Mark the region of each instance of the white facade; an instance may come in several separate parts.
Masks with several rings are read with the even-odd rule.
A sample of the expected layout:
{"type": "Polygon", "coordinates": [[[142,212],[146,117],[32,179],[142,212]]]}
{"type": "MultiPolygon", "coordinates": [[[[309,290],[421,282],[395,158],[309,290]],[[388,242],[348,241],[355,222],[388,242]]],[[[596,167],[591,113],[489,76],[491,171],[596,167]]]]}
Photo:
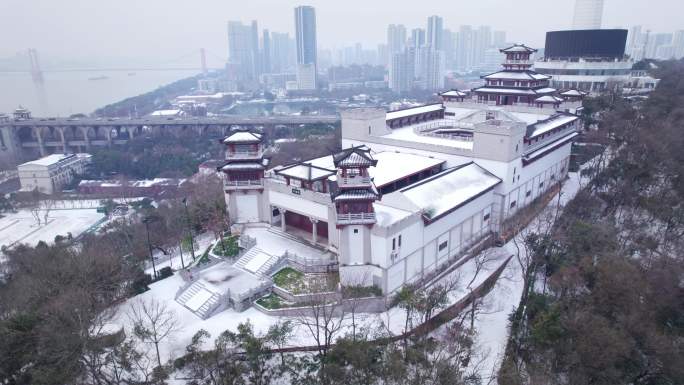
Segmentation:
{"type": "Polygon", "coordinates": [[[634,64],[632,60],[626,59],[604,60],[578,58],[575,60],[555,60],[545,59],[535,62],[535,70],[540,73],[551,76],[551,86],[560,89],[576,89],[596,93],[616,88],[620,88],[630,81],[631,69],[634,64]]]}
{"type": "Polygon", "coordinates": [[[298,64],[296,73],[297,79],[297,90],[316,90],[316,64],[298,64]]]}
{"type": "Polygon", "coordinates": [[[602,22],[603,6],[604,0],[576,0],[574,12],[573,25],[573,29],[578,30],[600,29],[602,22]]]}
{"type": "Polygon", "coordinates": [[[60,191],[63,186],[71,182],[76,175],[83,174],[91,160],[91,154],[80,153],[78,154],[54,154],[32,161],[21,164],[17,168],[22,191],[37,191],[46,194],[52,194],[60,191]]]}

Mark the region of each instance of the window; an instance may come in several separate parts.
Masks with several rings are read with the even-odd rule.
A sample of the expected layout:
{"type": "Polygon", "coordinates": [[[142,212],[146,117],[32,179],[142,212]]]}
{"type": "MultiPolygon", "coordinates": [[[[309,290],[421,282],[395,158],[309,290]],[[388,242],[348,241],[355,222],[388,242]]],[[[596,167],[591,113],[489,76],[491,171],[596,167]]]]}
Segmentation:
{"type": "Polygon", "coordinates": [[[396,238],[392,238],[392,249],[393,251],[396,250],[396,238]]]}
{"type": "Polygon", "coordinates": [[[542,182],[539,184],[539,188],[543,188],[544,186],[544,182],[542,182]]]}
{"type": "Polygon", "coordinates": [[[511,209],[516,207],[517,202],[516,201],[512,201],[510,204],[510,207],[511,209]]]}
{"type": "Polygon", "coordinates": [[[438,247],[438,251],[442,251],[443,250],[447,247],[448,243],[448,241],[443,241],[445,242],[440,243],[438,247]]]}
{"type": "Polygon", "coordinates": [[[490,217],[490,216],[489,212],[487,215],[486,213],[483,217],[483,221],[488,221],[490,217]]]}
{"type": "Polygon", "coordinates": [[[402,237],[400,234],[398,237],[398,247],[401,248],[402,242],[402,237]]]}
{"type": "Polygon", "coordinates": [[[353,232],[354,234],[358,234],[358,229],[354,229],[353,232]]]}
{"type": "Polygon", "coordinates": [[[530,197],[532,192],[533,191],[529,190],[526,192],[526,197],[530,197]]]}

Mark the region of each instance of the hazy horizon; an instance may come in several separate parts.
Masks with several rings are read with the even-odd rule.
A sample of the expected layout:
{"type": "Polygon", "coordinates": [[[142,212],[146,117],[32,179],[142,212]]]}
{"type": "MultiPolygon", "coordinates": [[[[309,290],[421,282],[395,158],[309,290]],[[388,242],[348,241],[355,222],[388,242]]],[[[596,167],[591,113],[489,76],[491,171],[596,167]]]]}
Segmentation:
{"type": "MultiPolygon", "coordinates": [[[[253,0],[239,3],[214,0],[187,2],[176,0],[149,0],[143,1],[123,0],[114,2],[66,0],[3,0],[0,4],[0,30],[3,36],[10,36],[0,48],[0,57],[10,57],[35,47],[42,57],[52,57],[104,61],[131,58],[163,62],[175,59],[203,47],[207,49],[209,62],[215,64],[227,57],[227,20],[249,21],[255,19],[259,22],[259,29],[292,33],[294,28],[293,10],[296,5],[313,5],[316,9],[319,48],[345,47],[360,41],[364,47],[373,48],[386,40],[387,25],[391,23],[405,24],[408,29],[426,26],[427,16],[438,15],[444,17],[444,27],[456,31],[460,25],[489,25],[495,30],[505,30],[509,41],[522,42],[538,47],[544,44],[545,31],[570,28],[574,1],[521,0],[513,3],[509,0],[454,1],[428,0],[418,4],[384,1],[364,2],[357,0],[338,2],[314,0],[304,2],[288,0],[282,1],[253,0]]],[[[606,0],[603,21],[603,28],[642,26],[655,32],[669,32],[684,28],[674,0],[628,1],[606,0]]]]}

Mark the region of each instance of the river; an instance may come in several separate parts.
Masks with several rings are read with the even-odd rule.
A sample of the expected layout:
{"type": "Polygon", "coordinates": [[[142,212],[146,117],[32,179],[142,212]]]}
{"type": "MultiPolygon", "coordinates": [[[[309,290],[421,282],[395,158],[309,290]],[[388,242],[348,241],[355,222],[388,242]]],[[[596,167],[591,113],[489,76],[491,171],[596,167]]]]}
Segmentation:
{"type": "Polygon", "coordinates": [[[10,113],[20,105],[32,111],[34,116],[66,116],[78,113],[90,113],[100,107],[130,97],[154,90],[158,87],[180,79],[195,75],[198,71],[192,70],[181,70],[165,71],[145,71],[127,72],[123,71],[71,72],[44,72],[44,84],[39,88],[33,81],[30,73],[0,73],[0,113],[10,113]],[[99,80],[88,80],[94,78],[99,80]]]}

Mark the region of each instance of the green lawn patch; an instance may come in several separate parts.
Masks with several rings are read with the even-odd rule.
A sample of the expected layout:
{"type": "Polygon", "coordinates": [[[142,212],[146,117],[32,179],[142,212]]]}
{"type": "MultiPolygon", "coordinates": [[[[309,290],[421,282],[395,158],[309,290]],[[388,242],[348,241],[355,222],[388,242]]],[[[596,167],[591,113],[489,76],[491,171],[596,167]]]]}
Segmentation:
{"type": "Polygon", "coordinates": [[[213,249],[213,253],[220,256],[227,257],[233,257],[238,255],[239,251],[238,240],[238,236],[230,236],[225,238],[221,241],[217,242],[213,249]]]}
{"type": "Polygon", "coordinates": [[[294,294],[298,294],[305,290],[306,286],[304,278],[306,276],[301,272],[289,267],[287,267],[280,270],[273,276],[273,280],[276,285],[294,294]]]}

